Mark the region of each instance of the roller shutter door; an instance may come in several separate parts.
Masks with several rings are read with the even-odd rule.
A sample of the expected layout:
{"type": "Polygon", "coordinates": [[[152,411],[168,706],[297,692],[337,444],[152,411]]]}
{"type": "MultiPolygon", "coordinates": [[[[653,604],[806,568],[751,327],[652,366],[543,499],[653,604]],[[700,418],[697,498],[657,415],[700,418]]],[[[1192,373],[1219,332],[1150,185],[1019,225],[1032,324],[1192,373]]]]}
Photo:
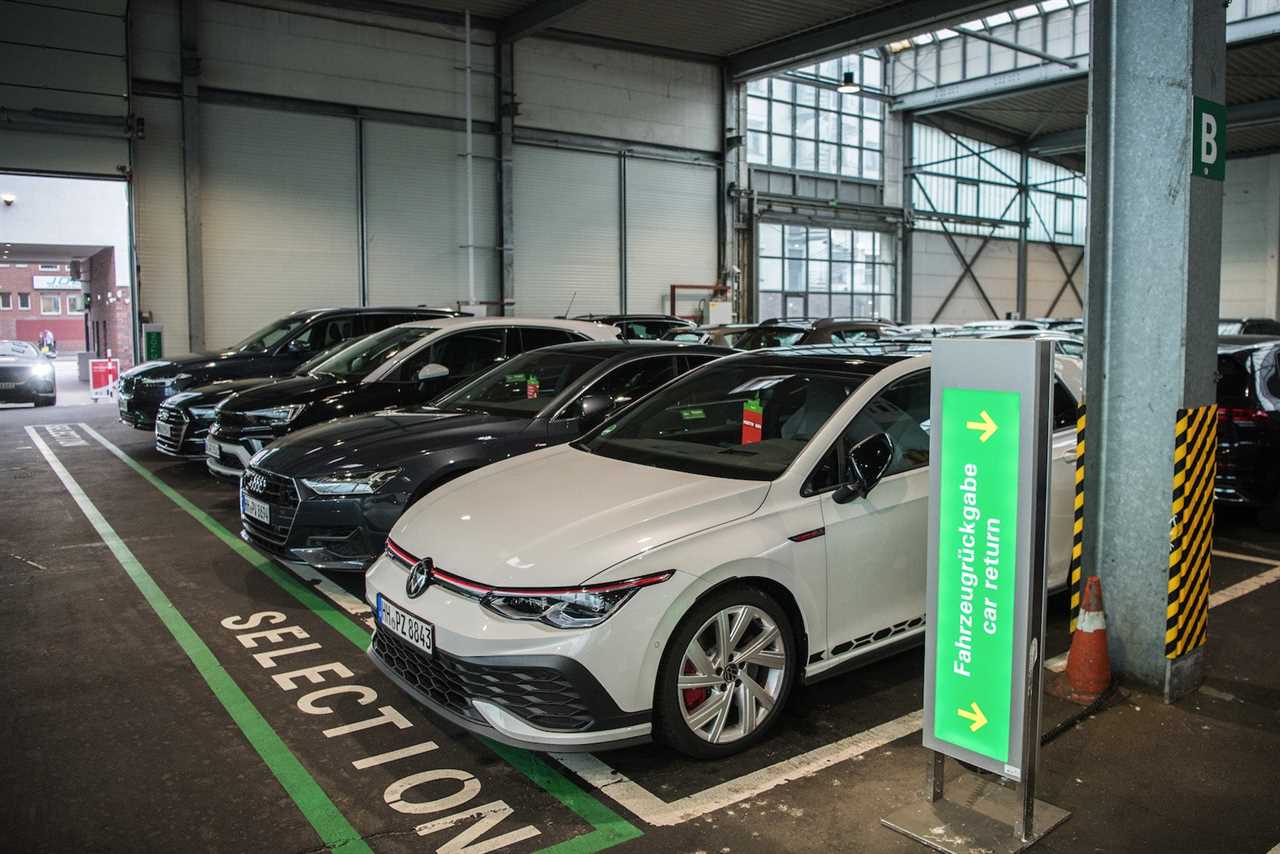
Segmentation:
{"type": "Polygon", "coordinates": [[[354,120],[213,104],[201,105],[203,178],[202,195],[204,282],[207,345],[214,348],[231,344],[278,316],[300,308],[357,304],[359,300],[358,221],[358,145],[354,120]]]}
{"type": "MultiPolygon", "coordinates": [[[[465,146],[465,135],[459,132],[370,122],[365,125],[364,143],[368,296],[370,304],[423,304],[445,306],[469,300],[466,257],[467,227],[465,146]]],[[[473,182],[474,231],[477,248],[474,252],[476,299],[496,300],[500,267],[497,249],[496,178],[493,159],[475,159],[473,182]]],[[[474,134],[475,154],[491,157],[495,148],[492,136],[474,134]]]]}
{"type": "Polygon", "coordinates": [[[620,281],[619,236],[619,213],[620,195],[618,158],[613,156],[528,146],[515,146],[515,295],[514,315],[544,318],[564,314],[572,303],[571,314],[616,312],[619,308],[620,281]]]}
{"type": "Polygon", "coordinates": [[[627,162],[627,312],[668,312],[671,284],[714,284],[717,279],[717,196],[718,174],[714,167],[644,160],[635,157],[627,162]]]}
{"type": "Polygon", "coordinates": [[[0,126],[0,171],[37,171],[120,177],[120,168],[130,165],[128,143],[124,136],[125,118],[129,114],[124,0],[82,0],[73,4],[33,0],[18,2],[0,1],[0,107],[7,119],[0,126]],[[80,117],[69,121],[50,121],[50,115],[61,113],[80,117]]]}

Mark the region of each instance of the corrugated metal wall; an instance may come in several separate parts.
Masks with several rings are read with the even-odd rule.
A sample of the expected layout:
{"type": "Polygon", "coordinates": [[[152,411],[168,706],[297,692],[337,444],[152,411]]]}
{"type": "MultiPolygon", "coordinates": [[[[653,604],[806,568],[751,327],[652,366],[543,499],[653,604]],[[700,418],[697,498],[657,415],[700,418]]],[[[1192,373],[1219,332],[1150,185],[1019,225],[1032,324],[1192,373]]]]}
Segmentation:
{"type": "Polygon", "coordinates": [[[633,312],[666,312],[672,310],[669,304],[670,284],[714,284],[717,279],[717,171],[714,167],[633,159],[628,160],[626,203],[627,244],[626,310],[633,312]]]}
{"type": "Polygon", "coordinates": [[[606,313],[619,311],[621,263],[619,213],[621,199],[618,156],[518,145],[515,149],[515,314],[519,316],[549,317],[564,314],[606,313]]]}
{"type": "Polygon", "coordinates": [[[232,344],[271,319],[302,307],[358,304],[359,298],[357,143],[354,120],[220,105],[204,105],[201,111],[204,178],[202,193],[206,335],[210,348],[232,344]]]}
{"type": "MultiPolygon", "coordinates": [[[[453,131],[368,122],[364,132],[364,182],[369,304],[425,304],[445,306],[469,301],[465,245],[467,241],[464,135],[453,131]]],[[[474,168],[474,231],[477,248],[474,253],[477,300],[492,300],[497,297],[499,258],[497,250],[496,179],[491,160],[477,157],[474,168]]],[[[492,136],[475,134],[475,154],[491,159],[495,146],[492,136]]]]}

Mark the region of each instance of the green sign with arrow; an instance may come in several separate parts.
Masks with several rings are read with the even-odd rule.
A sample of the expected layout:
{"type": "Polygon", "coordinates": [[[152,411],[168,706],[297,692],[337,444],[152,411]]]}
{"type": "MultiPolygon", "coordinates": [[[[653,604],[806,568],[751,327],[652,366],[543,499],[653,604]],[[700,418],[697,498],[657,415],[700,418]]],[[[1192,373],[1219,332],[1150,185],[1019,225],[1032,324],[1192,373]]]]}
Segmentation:
{"type": "Polygon", "coordinates": [[[1018,503],[1020,443],[1020,392],[945,387],[942,391],[941,445],[938,504],[938,543],[934,638],[934,737],[1002,763],[1010,762],[1016,617],[1018,503]]]}

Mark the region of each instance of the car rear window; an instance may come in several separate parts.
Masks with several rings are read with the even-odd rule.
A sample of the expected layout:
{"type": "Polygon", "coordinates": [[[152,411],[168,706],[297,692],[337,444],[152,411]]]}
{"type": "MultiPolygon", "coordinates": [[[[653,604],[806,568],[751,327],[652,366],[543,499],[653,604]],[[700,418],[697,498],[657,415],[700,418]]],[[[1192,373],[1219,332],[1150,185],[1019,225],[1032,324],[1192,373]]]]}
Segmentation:
{"type": "Polygon", "coordinates": [[[1249,359],[1253,351],[1246,350],[1218,355],[1217,401],[1219,405],[1237,407],[1246,405],[1252,397],[1252,379],[1249,364],[1249,359]]]}

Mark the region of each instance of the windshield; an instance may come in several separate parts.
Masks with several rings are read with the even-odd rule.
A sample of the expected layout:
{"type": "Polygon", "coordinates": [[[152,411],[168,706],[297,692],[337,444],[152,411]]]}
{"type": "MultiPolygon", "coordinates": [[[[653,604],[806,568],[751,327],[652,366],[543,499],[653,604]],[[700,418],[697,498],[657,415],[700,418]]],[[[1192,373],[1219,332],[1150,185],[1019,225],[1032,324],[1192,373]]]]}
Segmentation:
{"type": "Polygon", "coordinates": [[[554,397],[602,362],[600,357],[578,353],[535,350],[516,357],[481,376],[457,390],[448,393],[434,402],[435,407],[474,410],[492,414],[534,418],[554,397]]]}
{"type": "Polygon", "coordinates": [[[307,322],[308,318],[304,316],[289,316],[276,321],[233,346],[231,349],[242,353],[265,352],[283,341],[307,322]]]}
{"type": "Polygon", "coordinates": [[[0,341],[0,356],[27,358],[35,358],[38,354],[32,345],[21,341],[0,341]]]}
{"type": "Polygon", "coordinates": [[[780,476],[824,423],[867,377],[808,369],[801,365],[782,366],[735,360],[729,364],[714,363],[663,388],[596,435],[575,447],[603,456],[651,466],[718,477],[768,481],[780,476]]]}
{"type": "Polygon", "coordinates": [[[401,354],[407,346],[439,330],[433,327],[411,326],[396,326],[358,340],[321,359],[313,360],[309,372],[315,374],[327,374],[346,379],[359,379],[401,354]]]}
{"type": "Polygon", "coordinates": [[[787,347],[795,345],[804,334],[805,330],[796,328],[772,326],[758,327],[742,333],[733,346],[742,350],[753,350],[774,347],[787,347]]]}
{"type": "Polygon", "coordinates": [[[1240,335],[1243,327],[1242,321],[1220,321],[1218,325],[1218,335],[1240,335]]]}

